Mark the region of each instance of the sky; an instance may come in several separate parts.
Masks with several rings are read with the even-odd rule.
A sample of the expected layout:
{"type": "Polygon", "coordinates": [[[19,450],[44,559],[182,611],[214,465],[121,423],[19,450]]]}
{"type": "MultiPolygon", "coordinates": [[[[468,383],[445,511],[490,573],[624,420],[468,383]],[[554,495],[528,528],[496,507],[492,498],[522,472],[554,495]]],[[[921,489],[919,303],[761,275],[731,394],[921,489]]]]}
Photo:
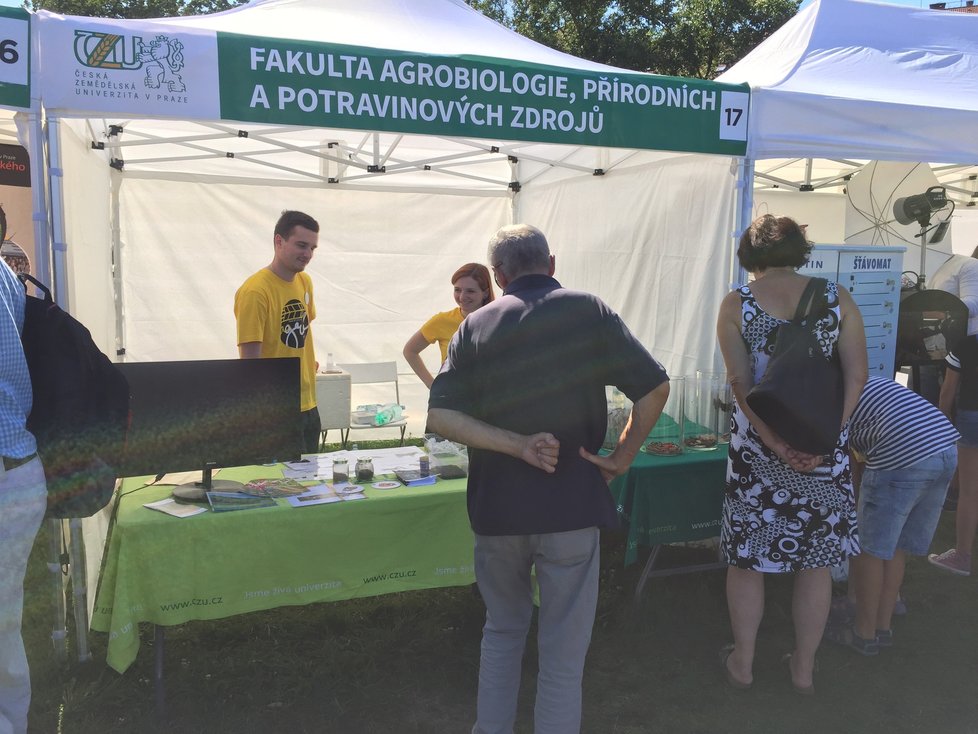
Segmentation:
{"type": "MultiPolygon", "coordinates": [[[[902,5],[919,8],[927,8],[933,0],[873,0],[889,4],[902,5]]],[[[963,3],[963,1],[955,0],[948,0],[948,6],[955,6],[963,3]]],[[[800,7],[803,8],[811,4],[812,0],[803,0],[800,7]]]]}
{"type": "MultiPolygon", "coordinates": [[[[920,8],[927,8],[932,0],[878,0],[891,4],[905,5],[920,8]]],[[[16,7],[22,4],[21,0],[0,0],[0,6],[16,7]]],[[[803,0],[800,7],[803,8],[810,4],[813,0],[803,0]]],[[[953,5],[964,4],[958,0],[949,0],[949,5],[953,5]]]]}

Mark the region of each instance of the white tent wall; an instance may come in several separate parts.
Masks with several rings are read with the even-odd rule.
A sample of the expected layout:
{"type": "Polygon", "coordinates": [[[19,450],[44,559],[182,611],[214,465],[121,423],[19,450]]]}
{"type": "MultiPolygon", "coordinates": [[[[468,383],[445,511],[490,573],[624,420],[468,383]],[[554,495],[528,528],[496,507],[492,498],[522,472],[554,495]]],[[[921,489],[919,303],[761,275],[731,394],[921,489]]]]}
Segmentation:
{"type": "Polygon", "coordinates": [[[558,279],[566,286],[594,292],[621,314],[625,322],[673,375],[691,374],[698,369],[714,370],[719,366],[714,330],[715,316],[730,279],[730,254],[737,181],[736,167],[728,157],[670,156],[653,163],[618,170],[611,176],[570,179],[559,184],[528,187],[521,193],[520,208],[522,218],[539,226],[547,234],[556,257],[558,279]]]}
{"type": "Polygon", "coordinates": [[[770,214],[779,216],[788,216],[800,223],[808,225],[807,235],[813,242],[839,244],[844,243],[846,200],[843,194],[812,192],[801,193],[782,190],[755,190],[753,198],[753,217],[770,214]]]}
{"type": "Polygon", "coordinates": [[[59,124],[60,135],[55,132],[61,152],[61,164],[56,174],[61,181],[64,194],[61,198],[66,226],[67,262],[68,308],[92,333],[93,339],[102,351],[111,356],[116,353],[115,311],[112,278],[112,238],[110,208],[110,175],[104,155],[91,149],[90,138],[80,120],[69,124],[59,124]]]}
{"type": "MultiPolygon", "coordinates": [[[[321,223],[319,248],[308,270],[313,279],[317,311],[313,327],[317,356],[322,364],[330,352],[338,363],[399,359],[406,389],[402,398],[416,420],[411,432],[420,434],[427,395],[401,358],[402,345],[433,313],[453,309],[450,275],[467,261],[484,262],[489,235],[511,219],[509,197],[481,197],[239,185],[136,179],[120,186],[121,231],[123,272],[124,342],[128,361],[231,358],[237,357],[233,295],[243,280],[272,260],[272,226],[283,208],[306,210],[321,223]]],[[[439,365],[436,346],[424,354],[433,370],[439,365]]]]}
{"type": "MultiPolygon", "coordinates": [[[[120,185],[124,344],[128,361],[236,357],[233,293],[241,282],[271,258],[271,227],[282,207],[304,209],[321,221],[320,246],[309,269],[316,291],[317,318],[313,329],[319,361],[331,352],[338,363],[398,359],[404,391],[403,401],[411,410],[411,433],[422,432],[427,393],[400,357],[403,344],[432,313],[452,308],[450,274],[465,261],[485,262],[489,235],[512,219],[510,198],[312,189],[142,179],[137,177],[120,185]]],[[[518,196],[522,220],[538,225],[548,235],[558,262],[557,276],[566,286],[595,292],[611,305],[674,375],[717,366],[712,319],[729,279],[729,259],[737,170],[726,157],[649,155],[653,160],[602,176],[579,176],[526,187],[518,196]]],[[[425,352],[430,368],[438,369],[436,347],[425,352]]]]}
{"type": "Polygon", "coordinates": [[[955,212],[952,222],[951,230],[953,234],[953,253],[970,256],[978,246],[978,209],[972,208],[959,208],[955,212]]]}

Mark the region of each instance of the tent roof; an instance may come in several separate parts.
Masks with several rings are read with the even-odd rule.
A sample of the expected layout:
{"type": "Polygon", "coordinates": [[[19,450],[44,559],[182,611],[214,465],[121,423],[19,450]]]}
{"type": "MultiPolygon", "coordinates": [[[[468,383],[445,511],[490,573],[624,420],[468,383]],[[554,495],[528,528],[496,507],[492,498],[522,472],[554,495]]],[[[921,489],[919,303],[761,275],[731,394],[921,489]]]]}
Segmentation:
{"type": "Polygon", "coordinates": [[[744,123],[733,136],[723,130],[720,108],[729,106],[730,93],[747,103],[744,88],[636,73],[580,59],[534,42],[491,20],[459,0],[256,0],[222,13],[141,21],[81,18],[39,11],[43,101],[50,117],[86,117],[91,138],[126,176],[219,180],[302,186],[336,186],[401,191],[434,190],[506,196],[537,177],[584,176],[671,155],[664,150],[744,154],[744,123]],[[387,64],[412,64],[421,60],[465,71],[490,68],[499,80],[521,72],[567,83],[570,94],[552,91],[519,95],[466,86],[383,81],[387,64]],[[714,95],[711,106],[624,103],[585,95],[583,85],[599,80],[654,85],[686,93],[687,86],[714,95]],[[297,72],[287,60],[271,71],[255,61],[255,53],[271,54],[280,38],[283,58],[290,52],[334,59],[356,58],[373,70],[368,80],[351,73],[313,73],[302,55],[297,72]],[[461,105],[499,109],[499,117],[485,124],[455,119],[424,123],[393,111],[407,97],[446,104],[453,115],[464,118],[461,105]],[[373,108],[368,114],[343,112],[323,106],[298,114],[294,105],[282,108],[282,88],[327,95],[348,93],[373,108]],[[517,111],[531,108],[602,116],[603,131],[556,128],[516,124],[517,111]],[[177,84],[169,89],[147,50],[154,39],[172,37],[182,49],[177,84]],[[269,96],[267,115],[252,95],[260,86],[269,96]]]}
{"type": "Polygon", "coordinates": [[[803,157],[875,159],[900,161],[971,162],[978,160],[978,137],[972,133],[978,117],[978,16],[851,0],[815,0],[724,74],[717,81],[751,85],[748,155],[756,159],[803,157]]]}
{"type": "Polygon", "coordinates": [[[550,48],[524,37],[484,16],[461,0],[412,0],[408,2],[391,2],[387,0],[253,0],[248,3],[220,13],[159,19],[151,22],[251,35],[392,49],[424,54],[481,56],[511,59],[575,69],[622,71],[613,67],[588,61],[550,48]]]}

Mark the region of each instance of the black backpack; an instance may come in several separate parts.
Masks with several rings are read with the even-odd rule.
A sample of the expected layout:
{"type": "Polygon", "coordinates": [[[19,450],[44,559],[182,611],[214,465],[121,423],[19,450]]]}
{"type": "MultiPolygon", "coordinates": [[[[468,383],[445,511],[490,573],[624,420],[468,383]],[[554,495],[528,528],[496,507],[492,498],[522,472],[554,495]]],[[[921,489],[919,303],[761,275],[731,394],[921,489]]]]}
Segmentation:
{"type": "Polygon", "coordinates": [[[18,276],[25,285],[30,281],[44,297],[27,296],[22,341],[33,388],[33,406],[26,427],[35,436],[46,476],[48,495],[46,518],[88,517],[105,507],[111,499],[124,451],[129,418],[129,385],[121,371],[95,344],[88,329],[54,303],[49,290],[33,277],[22,273],[18,276]]]}

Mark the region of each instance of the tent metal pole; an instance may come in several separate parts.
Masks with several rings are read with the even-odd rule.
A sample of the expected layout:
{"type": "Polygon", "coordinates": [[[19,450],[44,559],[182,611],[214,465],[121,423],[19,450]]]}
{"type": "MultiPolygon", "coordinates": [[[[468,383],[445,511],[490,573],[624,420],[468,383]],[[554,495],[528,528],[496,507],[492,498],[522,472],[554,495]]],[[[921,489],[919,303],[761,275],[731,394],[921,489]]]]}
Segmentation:
{"type": "Polygon", "coordinates": [[[67,257],[67,247],[64,234],[64,208],[63,175],[60,139],[60,118],[49,118],[47,129],[47,145],[49,153],[49,164],[48,168],[51,218],[53,291],[54,299],[62,308],[70,313],[67,277],[68,270],[67,257]]]}
{"type": "Polygon", "coordinates": [[[62,664],[67,658],[66,640],[67,636],[66,621],[66,608],[64,578],[62,571],[62,520],[58,519],[48,519],[49,551],[48,571],[51,575],[53,618],[53,626],[51,636],[56,660],[62,664]]]}
{"type": "MultiPolygon", "coordinates": [[[[50,118],[47,129],[47,145],[49,153],[49,164],[48,168],[51,212],[53,293],[56,302],[65,310],[70,312],[69,306],[67,249],[64,226],[64,193],[60,138],[60,119],[50,118]]],[[[85,556],[80,519],[73,519],[69,522],[70,544],[69,561],[72,578],[74,612],[79,661],[90,660],[87,641],[88,623],[85,576],[85,556]]]]}
{"type": "Polygon", "coordinates": [[[86,557],[81,518],[72,518],[68,520],[70,552],[70,568],[72,587],[73,608],[75,621],[75,631],[79,662],[88,662],[92,657],[89,650],[87,636],[89,625],[87,606],[86,557]]]}
{"type": "Polygon", "coordinates": [[[51,284],[51,253],[49,235],[49,226],[47,206],[47,194],[44,138],[45,134],[42,114],[38,111],[27,112],[28,146],[29,150],[33,229],[35,248],[35,272],[38,279],[45,283],[51,284]]]}
{"type": "Polygon", "coordinates": [[[116,356],[125,355],[125,340],[122,268],[121,251],[120,193],[122,179],[121,172],[112,171],[110,175],[111,189],[110,209],[112,250],[112,270],[115,312],[116,356]]]}
{"type": "MultiPolygon", "coordinates": [[[[521,202],[519,189],[513,189],[511,195],[511,219],[510,224],[516,224],[522,222],[521,213],[521,202]]],[[[520,162],[518,158],[510,157],[511,181],[520,182],[520,162]]]]}
{"type": "Polygon", "coordinates": [[[732,240],[730,265],[731,287],[735,287],[747,283],[747,273],[738,263],[736,257],[737,242],[741,233],[748,227],[752,219],[753,203],[753,183],[755,167],[755,162],[751,157],[746,157],[741,160],[738,170],[737,195],[739,200],[735,229],[732,235],[732,240]]]}

